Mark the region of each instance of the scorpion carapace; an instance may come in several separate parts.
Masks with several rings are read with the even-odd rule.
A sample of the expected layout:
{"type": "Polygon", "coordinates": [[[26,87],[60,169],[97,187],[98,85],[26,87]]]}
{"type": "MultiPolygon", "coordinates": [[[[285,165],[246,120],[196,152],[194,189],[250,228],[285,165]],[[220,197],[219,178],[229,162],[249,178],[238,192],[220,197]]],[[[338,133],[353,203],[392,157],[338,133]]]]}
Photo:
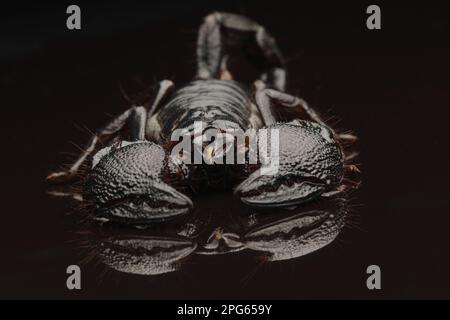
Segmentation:
{"type": "Polygon", "coordinates": [[[81,165],[89,159],[92,164],[83,179],[82,198],[94,204],[97,218],[132,224],[143,224],[166,220],[188,213],[193,206],[191,191],[205,185],[209,189],[228,181],[228,185],[234,186],[234,192],[244,203],[254,206],[294,207],[310,200],[342,192],[346,158],[341,142],[355,139],[353,135],[337,133],[325,123],[311,107],[302,99],[284,92],[286,81],[285,61],[275,41],[263,26],[242,16],[226,13],[212,13],[206,17],[199,30],[197,46],[197,73],[193,81],[177,89],[172,81],[162,80],[154,98],[148,106],[133,106],[97,131],[84,151],[68,170],[51,173],[47,178],[50,182],[61,183],[70,181],[76,177],[81,165]],[[232,72],[227,67],[227,58],[234,47],[249,48],[265,61],[259,65],[261,75],[250,87],[233,80],[232,72]],[[277,120],[278,110],[296,110],[296,118],[284,123],[277,120]],[[182,149],[174,137],[191,137],[190,143],[182,149]],[[253,132],[238,142],[236,132],[244,133],[253,132]],[[191,163],[199,153],[202,161],[191,163]],[[211,129],[222,136],[211,137],[211,129]],[[234,157],[226,158],[230,150],[234,150],[234,157]],[[98,150],[99,141],[108,147],[98,150]],[[257,160],[252,162],[256,150],[257,160]]]}

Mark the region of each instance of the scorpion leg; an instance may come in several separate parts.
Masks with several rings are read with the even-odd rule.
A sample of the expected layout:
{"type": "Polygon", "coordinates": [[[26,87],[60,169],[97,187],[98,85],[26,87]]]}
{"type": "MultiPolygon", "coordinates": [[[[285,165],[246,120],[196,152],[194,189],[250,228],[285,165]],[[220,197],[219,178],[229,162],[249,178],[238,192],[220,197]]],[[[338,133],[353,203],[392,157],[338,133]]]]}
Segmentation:
{"type": "Polygon", "coordinates": [[[164,80],[159,83],[159,89],[148,111],[143,107],[133,107],[127,110],[112,120],[105,126],[97,130],[97,131],[92,137],[86,147],[74,163],[70,167],[68,170],[50,173],[46,178],[49,182],[56,183],[67,183],[75,178],[80,167],[95,150],[99,143],[104,144],[114,139],[122,129],[126,126],[130,129],[130,141],[144,140],[146,136],[146,127],[151,115],[154,114],[162,99],[166,96],[169,89],[173,86],[173,82],[169,80],[164,80]]]}
{"type": "Polygon", "coordinates": [[[318,123],[323,126],[328,127],[328,129],[332,131],[335,137],[340,140],[346,140],[353,141],[357,139],[357,137],[351,134],[340,134],[335,132],[328,126],[325,123],[317,113],[308,104],[305,100],[290,94],[267,88],[262,81],[256,81],[255,86],[256,90],[255,99],[260,112],[266,125],[269,125],[276,122],[275,118],[273,114],[273,110],[275,107],[300,108],[309,120],[318,123]]]}
{"type": "Polygon", "coordinates": [[[49,182],[56,183],[63,183],[68,182],[73,179],[76,175],[80,167],[86,160],[95,150],[99,142],[104,143],[110,140],[124,127],[128,120],[130,116],[133,112],[134,108],[130,108],[125,111],[111,121],[105,126],[98,130],[92,137],[86,147],[82,152],[75,162],[72,164],[68,170],[50,173],[46,178],[49,182]]]}
{"type": "Polygon", "coordinates": [[[256,101],[265,122],[266,127],[258,131],[258,149],[261,157],[261,151],[268,151],[271,156],[270,161],[265,161],[258,170],[254,172],[236,188],[236,192],[243,202],[253,205],[266,206],[290,206],[299,204],[316,198],[339,187],[343,179],[344,167],[344,155],[333,131],[318,118],[317,114],[311,109],[299,98],[269,89],[263,89],[256,93],[256,101]],[[275,123],[275,118],[272,113],[272,109],[276,104],[286,106],[301,106],[312,121],[297,120],[287,123],[275,123]],[[267,170],[269,166],[273,167],[275,163],[275,170],[267,170]],[[267,141],[271,141],[270,145],[263,145],[267,141]],[[271,137],[266,138],[265,134],[271,137]],[[274,134],[275,139],[271,139],[274,134]]]}
{"type": "Polygon", "coordinates": [[[160,142],[160,138],[159,134],[161,129],[157,118],[157,114],[158,109],[162,104],[163,99],[166,97],[173,87],[174,83],[169,80],[164,80],[159,83],[159,89],[156,95],[152,104],[149,108],[146,123],[146,137],[147,139],[157,143],[160,142]]]}
{"type": "Polygon", "coordinates": [[[251,57],[253,62],[257,60],[259,54],[262,58],[263,67],[264,71],[261,75],[261,79],[265,81],[269,86],[277,89],[283,91],[285,86],[286,78],[286,72],[284,68],[285,63],[281,53],[275,41],[263,26],[245,17],[233,14],[216,12],[207,16],[199,30],[197,45],[197,61],[198,67],[197,74],[197,78],[202,79],[217,78],[224,77],[220,67],[224,65],[224,60],[229,50],[233,47],[239,46],[257,53],[251,57]]]}
{"type": "Polygon", "coordinates": [[[258,107],[264,120],[266,125],[270,125],[276,122],[275,118],[273,114],[273,109],[278,106],[286,107],[291,108],[301,108],[302,110],[311,121],[318,123],[323,126],[327,126],[326,125],[317,113],[311,108],[309,106],[306,101],[298,97],[282,92],[264,87],[259,80],[254,84],[257,89],[255,96],[255,98],[258,107]]]}
{"type": "Polygon", "coordinates": [[[129,116],[127,120],[127,124],[129,129],[129,137],[130,141],[140,141],[145,140],[145,132],[147,115],[147,111],[144,107],[140,106],[141,107],[133,107],[129,116]]]}
{"type": "Polygon", "coordinates": [[[148,118],[149,118],[155,114],[159,106],[161,106],[161,101],[165,98],[172,88],[173,88],[174,84],[171,80],[161,80],[159,84],[159,88],[151,106],[149,107],[148,114],[148,118]]]}

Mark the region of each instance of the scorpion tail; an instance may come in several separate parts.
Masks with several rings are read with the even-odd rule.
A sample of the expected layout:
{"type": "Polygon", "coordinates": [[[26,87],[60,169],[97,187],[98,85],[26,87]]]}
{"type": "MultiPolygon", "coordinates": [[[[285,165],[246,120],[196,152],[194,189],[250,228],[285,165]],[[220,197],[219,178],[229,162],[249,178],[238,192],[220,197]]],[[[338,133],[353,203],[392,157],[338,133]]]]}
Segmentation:
{"type": "Polygon", "coordinates": [[[257,65],[261,70],[260,79],[264,81],[268,86],[281,91],[285,90],[286,77],[285,64],[284,59],[278,47],[274,38],[267,32],[265,28],[254,21],[242,16],[228,13],[216,12],[208,15],[205,19],[198,32],[197,51],[197,79],[204,79],[219,78],[223,80],[232,78],[231,74],[226,68],[226,61],[228,53],[233,45],[246,48],[249,53],[252,53],[249,60],[257,65]]]}

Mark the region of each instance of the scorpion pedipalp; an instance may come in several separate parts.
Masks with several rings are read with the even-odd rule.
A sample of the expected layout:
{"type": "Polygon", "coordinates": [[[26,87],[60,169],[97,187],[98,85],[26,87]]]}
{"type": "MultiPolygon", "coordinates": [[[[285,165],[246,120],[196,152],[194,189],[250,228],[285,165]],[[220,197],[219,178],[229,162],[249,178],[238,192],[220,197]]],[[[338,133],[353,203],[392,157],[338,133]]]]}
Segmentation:
{"type": "MultiPolygon", "coordinates": [[[[271,135],[277,130],[278,139],[276,139],[278,149],[275,170],[268,170],[264,173],[269,164],[263,164],[261,168],[254,172],[235,189],[235,193],[239,196],[244,203],[259,206],[287,206],[296,205],[312,199],[327,191],[333,190],[339,185],[343,177],[343,155],[338,143],[333,139],[333,134],[329,128],[318,123],[300,120],[294,122],[272,124],[265,130],[271,135]]],[[[261,131],[260,129],[258,141],[262,141],[261,131]]],[[[270,167],[274,165],[274,159],[271,159],[270,167]]],[[[266,148],[275,148],[270,143],[266,148]]],[[[263,146],[259,142],[259,150],[263,146]]],[[[263,141],[271,141],[270,138],[263,141]]]]}
{"type": "Polygon", "coordinates": [[[139,141],[117,148],[111,147],[107,150],[99,150],[101,158],[94,162],[94,166],[87,177],[84,190],[87,199],[91,200],[97,208],[97,213],[99,217],[133,224],[146,223],[165,220],[188,213],[193,205],[191,200],[185,195],[166,183],[165,179],[172,177],[179,180],[181,173],[176,171],[177,167],[161,146],[147,141],[139,141]]]}

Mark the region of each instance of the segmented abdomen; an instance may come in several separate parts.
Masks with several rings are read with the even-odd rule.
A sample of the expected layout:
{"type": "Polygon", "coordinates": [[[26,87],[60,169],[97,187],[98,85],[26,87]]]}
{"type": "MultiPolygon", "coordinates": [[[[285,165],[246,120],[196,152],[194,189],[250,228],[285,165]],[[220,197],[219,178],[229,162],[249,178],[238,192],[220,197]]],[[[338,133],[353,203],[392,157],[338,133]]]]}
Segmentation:
{"type": "Polygon", "coordinates": [[[189,83],[175,92],[166,105],[161,108],[158,115],[158,121],[161,127],[161,136],[165,141],[169,140],[172,133],[175,129],[184,128],[191,128],[196,120],[203,122],[203,128],[210,127],[218,128],[218,123],[224,124],[228,127],[237,128],[241,129],[245,131],[251,126],[250,119],[253,111],[250,96],[246,88],[236,81],[226,81],[214,79],[207,80],[198,80],[189,83]]]}

